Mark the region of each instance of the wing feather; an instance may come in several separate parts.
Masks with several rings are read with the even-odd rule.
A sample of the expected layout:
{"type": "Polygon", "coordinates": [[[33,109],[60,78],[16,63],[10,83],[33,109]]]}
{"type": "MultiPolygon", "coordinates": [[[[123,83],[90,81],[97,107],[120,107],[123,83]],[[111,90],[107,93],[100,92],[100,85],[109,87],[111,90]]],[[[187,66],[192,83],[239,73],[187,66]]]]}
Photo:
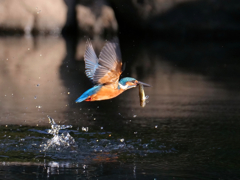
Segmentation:
{"type": "Polygon", "coordinates": [[[120,49],[118,40],[119,39],[115,38],[111,41],[107,42],[100,53],[99,58],[99,64],[106,67],[110,69],[114,69],[116,66],[116,64],[122,62],[120,49]]]}
{"type": "Polygon", "coordinates": [[[86,68],[85,72],[88,78],[90,78],[92,81],[94,78],[94,74],[98,66],[99,66],[98,61],[99,61],[96,55],[92,45],[90,39],[88,39],[86,44],[86,48],[84,57],[85,63],[85,70],[86,68]]]}
{"type": "Polygon", "coordinates": [[[98,84],[107,84],[117,82],[119,79],[120,74],[121,76],[122,70],[122,61],[120,49],[119,45],[118,40],[119,39],[115,38],[111,41],[108,41],[105,45],[100,53],[99,58],[99,65],[95,71],[93,78],[93,82],[97,83],[98,84]]]}

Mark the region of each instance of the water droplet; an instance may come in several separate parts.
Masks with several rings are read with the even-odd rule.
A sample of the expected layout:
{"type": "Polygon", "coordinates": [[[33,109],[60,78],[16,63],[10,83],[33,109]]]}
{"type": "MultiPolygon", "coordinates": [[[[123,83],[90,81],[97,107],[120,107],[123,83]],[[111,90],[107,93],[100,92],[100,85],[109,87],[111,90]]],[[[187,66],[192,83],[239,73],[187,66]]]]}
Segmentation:
{"type": "Polygon", "coordinates": [[[100,128],[103,129],[103,127],[100,128]]]}
{"type": "Polygon", "coordinates": [[[41,85],[39,84],[36,85],[37,87],[41,85]]]}
{"type": "Polygon", "coordinates": [[[111,134],[109,134],[109,137],[111,137],[111,134]]]}
{"type": "Polygon", "coordinates": [[[82,131],[88,132],[88,127],[82,127],[82,131]]]}
{"type": "Polygon", "coordinates": [[[38,126],[38,124],[35,125],[38,126]]]}
{"type": "Polygon", "coordinates": [[[137,132],[134,132],[134,134],[137,134],[137,132]]]}
{"type": "Polygon", "coordinates": [[[43,54],[40,54],[40,58],[42,55],[43,54]]]}
{"type": "Polygon", "coordinates": [[[8,125],[5,126],[8,127],[8,125]]]}
{"type": "Polygon", "coordinates": [[[155,128],[158,128],[158,125],[155,125],[155,128]]]}
{"type": "Polygon", "coordinates": [[[67,93],[70,94],[70,92],[67,93]]]}
{"type": "Polygon", "coordinates": [[[137,115],[133,115],[134,118],[138,116],[137,115]]]}
{"type": "Polygon", "coordinates": [[[30,48],[27,49],[30,50],[30,48]]]}
{"type": "Polygon", "coordinates": [[[8,57],[6,60],[8,61],[8,57]]]}
{"type": "Polygon", "coordinates": [[[43,107],[39,105],[40,106],[37,106],[35,107],[39,109],[43,107]]]}
{"type": "Polygon", "coordinates": [[[37,99],[37,96],[34,96],[34,99],[37,99]]]}
{"type": "Polygon", "coordinates": [[[97,118],[92,119],[95,121],[96,119],[97,118]]]}
{"type": "Polygon", "coordinates": [[[123,137],[121,140],[120,138],[120,142],[124,142],[124,141],[123,137]]]}

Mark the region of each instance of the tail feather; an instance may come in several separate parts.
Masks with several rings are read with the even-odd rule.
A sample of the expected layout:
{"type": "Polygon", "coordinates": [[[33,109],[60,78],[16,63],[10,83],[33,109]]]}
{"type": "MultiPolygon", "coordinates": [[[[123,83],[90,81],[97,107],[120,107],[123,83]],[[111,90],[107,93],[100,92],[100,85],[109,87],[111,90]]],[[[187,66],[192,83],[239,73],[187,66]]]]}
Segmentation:
{"type": "Polygon", "coordinates": [[[79,103],[85,101],[88,97],[81,95],[83,96],[81,96],[74,102],[79,103]]]}
{"type": "Polygon", "coordinates": [[[97,85],[99,86],[95,86],[85,92],[74,102],[79,103],[83,101],[84,101],[90,97],[88,96],[91,96],[96,93],[101,89],[102,85],[97,85]]]}

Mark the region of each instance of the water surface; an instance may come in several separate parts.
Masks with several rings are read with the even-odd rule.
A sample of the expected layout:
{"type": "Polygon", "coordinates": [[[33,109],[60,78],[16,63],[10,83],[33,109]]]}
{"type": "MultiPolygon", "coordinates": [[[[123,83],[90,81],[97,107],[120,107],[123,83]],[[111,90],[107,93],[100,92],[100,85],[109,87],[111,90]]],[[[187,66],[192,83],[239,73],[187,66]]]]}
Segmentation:
{"type": "MultiPolygon", "coordinates": [[[[174,179],[236,179],[240,177],[239,117],[240,113],[239,58],[238,51],[240,43],[234,42],[224,42],[140,41],[120,39],[123,59],[128,65],[123,75],[133,77],[153,86],[145,89],[145,93],[150,96],[149,101],[145,108],[140,107],[138,88],[132,89],[112,100],[97,102],[85,102],[78,104],[74,102],[83,92],[92,86],[84,73],[84,62],[82,57],[85,47],[85,38],[80,39],[75,47],[74,41],[65,40],[60,37],[31,38],[11,37],[0,37],[0,86],[1,90],[0,97],[0,177],[11,179],[55,179],[82,179],[174,179]],[[59,134],[68,133],[75,139],[75,144],[59,148],[53,147],[45,151],[40,146],[54,137],[47,132],[50,127],[47,115],[55,119],[56,123],[62,125],[70,125],[74,127],[63,130],[59,134]]],[[[98,53],[105,40],[99,39],[92,42],[98,53]]]]}

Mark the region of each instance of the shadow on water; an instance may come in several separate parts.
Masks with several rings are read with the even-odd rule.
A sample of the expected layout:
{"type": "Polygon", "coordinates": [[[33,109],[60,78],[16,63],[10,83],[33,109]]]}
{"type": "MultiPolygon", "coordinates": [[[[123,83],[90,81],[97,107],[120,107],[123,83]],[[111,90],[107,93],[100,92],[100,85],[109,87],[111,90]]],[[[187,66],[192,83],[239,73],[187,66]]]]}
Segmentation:
{"type": "MultiPolygon", "coordinates": [[[[164,179],[207,178],[234,178],[239,177],[239,151],[240,147],[238,141],[240,137],[239,109],[240,105],[239,83],[238,42],[215,42],[141,41],[133,39],[120,39],[123,59],[127,64],[123,77],[129,76],[152,85],[152,88],[145,88],[146,94],[150,96],[149,103],[142,109],[139,104],[138,89],[132,89],[112,100],[96,102],[83,102],[77,105],[74,101],[93,84],[85,77],[83,56],[86,38],[77,39],[67,39],[49,37],[38,39],[12,38],[0,38],[1,60],[1,75],[0,84],[1,88],[0,107],[1,118],[0,147],[1,170],[0,176],[16,177],[24,179],[26,175],[40,179],[57,178],[64,179],[67,174],[73,178],[88,178],[109,179],[118,177],[120,179],[164,179]],[[71,125],[74,127],[67,131],[75,140],[77,147],[65,149],[59,151],[53,150],[39,153],[39,145],[54,137],[46,132],[50,127],[46,115],[55,119],[57,124],[71,125]]],[[[104,44],[104,40],[96,38],[92,43],[98,54],[104,44]]]]}

